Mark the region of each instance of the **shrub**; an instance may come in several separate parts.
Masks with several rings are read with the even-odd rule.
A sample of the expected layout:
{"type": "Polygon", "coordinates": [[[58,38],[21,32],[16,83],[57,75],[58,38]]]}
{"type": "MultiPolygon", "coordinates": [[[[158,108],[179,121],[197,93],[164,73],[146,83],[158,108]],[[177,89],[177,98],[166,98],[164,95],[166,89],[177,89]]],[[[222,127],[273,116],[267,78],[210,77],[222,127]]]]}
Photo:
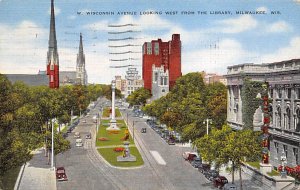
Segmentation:
{"type": "Polygon", "coordinates": [[[122,147],[117,147],[113,149],[115,152],[120,152],[124,151],[124,148],[122,147]]]}
{"type": "Polygon", "coordinates": [[[108,141],[109,139],[105,137],[101,137],[97,139],[100,141],[108,141]]]}

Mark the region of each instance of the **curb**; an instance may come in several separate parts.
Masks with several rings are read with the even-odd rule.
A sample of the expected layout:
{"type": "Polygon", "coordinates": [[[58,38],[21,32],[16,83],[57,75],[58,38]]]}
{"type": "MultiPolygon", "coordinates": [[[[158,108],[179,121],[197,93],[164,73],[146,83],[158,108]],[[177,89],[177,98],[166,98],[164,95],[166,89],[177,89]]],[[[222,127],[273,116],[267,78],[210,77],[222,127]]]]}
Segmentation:
{"type": "Polygon", "coordinates": [[[20,185],[23,175],[25,167],[27,164],[26,162],[25,164],[23,164],[20,170],[16,181],[14,186],[14,190],[18,190],[20,186],[20,185]]]}

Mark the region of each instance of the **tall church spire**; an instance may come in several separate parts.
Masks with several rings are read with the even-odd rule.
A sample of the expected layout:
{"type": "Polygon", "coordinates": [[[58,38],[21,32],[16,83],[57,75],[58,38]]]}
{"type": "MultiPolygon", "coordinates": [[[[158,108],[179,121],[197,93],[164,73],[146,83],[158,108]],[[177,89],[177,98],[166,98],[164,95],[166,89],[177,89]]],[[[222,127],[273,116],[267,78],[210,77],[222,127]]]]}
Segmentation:
{"type": "Polygon", "coordinates": [[[49,87],[52,88],[59,88],[59,61],[57,49],[56,33],[55,24],[54,2],[54,1],[55,0],[51,0],[51,8],[50,27],[49,40],[48,44],[47,61],[47,75],[49,75],[49,87]]]}
{"type": "Polygon", "coordinates": [[[77,55],[77,59],[76,72],[77,83],[83,85],[87,85],[87,73],[85,67],[85,56],[83,50],[82,35],[80,32],[80,40],[79,47],[79,51],[77,55]]]}

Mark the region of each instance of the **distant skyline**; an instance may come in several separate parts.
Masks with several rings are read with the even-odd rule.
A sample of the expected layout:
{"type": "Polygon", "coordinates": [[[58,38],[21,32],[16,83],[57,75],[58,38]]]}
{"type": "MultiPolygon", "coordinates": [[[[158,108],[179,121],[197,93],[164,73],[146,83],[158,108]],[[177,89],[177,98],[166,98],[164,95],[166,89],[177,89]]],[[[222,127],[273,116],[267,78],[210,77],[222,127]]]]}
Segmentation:
{"type": "MultiPolygon", "coordinates": [[[[83,46],[86,59],[86,67],[90,83],[110,83],[115,74],[124,76],[127,68],[113,69],[109,66],[136,65],[141,75],[142,57],[142,46],[119,48],[109,48],[108,45],[117,45],[132,44],[141,45],[146,42],[160,38],[164,41],[169,41],[174,33],[180,34],[182,43],[182,74],[203,70],[211,73],[226,74],[228,66],[245,63],[268,63],[300,58],[300,0],[258,0],[252,1],[230,0],[221,1],[215,0],[158,1],[110,0],[97,1],[93,0],[55,0],[56,26],[56,32],[59,56],[60,70],[75,70],[79,43],[79,33],[83,34],[83,46]],[[137,26],[108,28],[108,24],[128,24],[128,22],[137,26]],[[135,30],[140,32],[117,34],[108,34],[109,31],[126,31],[135,30]],[[124,54],[118,55],[109,53],[123,52],[126,51],[133,51],[141,53],[124,54]],[[135,60],[116,62],[111,60],[129,59],[134,58],[135,60]],[[120,41],[108,41],[113,38],[126,40],[120,41]],[[257,14],[245,14],[247,10],[257,14]],[[132,36],[138,39],[124,39],[132,36]]],[[[48,45],[50,17],[50,0],[28,0],[24,1],[18,0],[0,0],[0,73],[9,74],[36,74],[40,70],[45,70],[48,45]]]]}

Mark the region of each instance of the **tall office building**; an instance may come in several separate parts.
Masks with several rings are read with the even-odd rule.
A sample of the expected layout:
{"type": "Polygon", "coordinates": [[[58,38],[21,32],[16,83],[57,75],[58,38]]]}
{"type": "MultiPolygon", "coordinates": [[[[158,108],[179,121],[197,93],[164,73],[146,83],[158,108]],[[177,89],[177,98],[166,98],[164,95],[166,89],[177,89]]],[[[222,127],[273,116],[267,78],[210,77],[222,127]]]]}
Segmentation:
{"type": "Polygon", "coordinates": [[[145,88],[151,91],[152,89],[152,71],[153,65],[158,68],[163,67],[165,71],[168,70],[169,74],[169,79],[168,77],[169,85],[170,89],[175,85],[176,79],[182,75],[181,70],[181,47],[180,34],[172,34],[172,40],[164,43],[161,39],[155,40],[150,41],[152,42],[145,42],[143,45],[143,61],[142,72],[144,83],[144,88],[145,88]]]}

